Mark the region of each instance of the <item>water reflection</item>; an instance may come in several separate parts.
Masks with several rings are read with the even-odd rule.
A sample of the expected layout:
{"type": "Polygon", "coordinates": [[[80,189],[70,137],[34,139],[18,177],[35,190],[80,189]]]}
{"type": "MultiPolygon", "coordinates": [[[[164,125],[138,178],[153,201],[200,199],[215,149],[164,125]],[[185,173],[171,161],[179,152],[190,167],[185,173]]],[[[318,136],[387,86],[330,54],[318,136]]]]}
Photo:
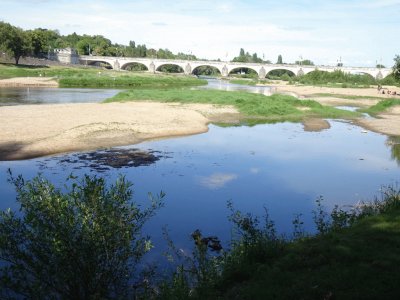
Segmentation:
{"type": "Polygon", "coordinates": [[[391,151],[391,158],[396,161],[399,166],[400,166],[400,137],[398,136],[392,136],[387,138],[386,144],[390,147],[391,151]]]}
{"type": "Polygon", "coordinates": [[[237,84],[233,84],[226,80],[219,79],[215,78],[207,78],[208,84],[204,86],[200,86],[195,88],[196,89],[212,89],[216,90],[233,91],[244,91],[252,93],[257,93],[269,96],[270,95],[272,94],[272,87],[268,86],[250,86],[237,84]]]}
{"type": "Polygon", "coordinates": [[[147,226],[145,231],[155,238],[156,245],[165,245],[160,228],[167,223],[172,237],[179,247],[190,247],[188,236],[194,229],[199,228],[207,235],[216,235],[225,242],[230,239],[230,225],[227,219],[226,201],[232,200],[236,208],[245,212],[261,214],[263,206],[267,207],[280,232],[291,233],[294,214],[303,213],[307,230],[312,230],[313,225],[310,212],[314,209],[314,201],[320,195],[324,196],[326,206],[350,204],[372,199],[378,194],[381,185],[395,183],[400,176],[399,166],[392,159],[390,148],[385,145],[386,137],[372,132],[363,135],[361,128],[348,123],[331,120],[329,129],[318,132],[304,132],[301,124],[282,123],[249,127],[233,127],[225,128],[210,126],[210,131],[204,134],[145,143],[129,147],[120,147],[110,151],[101,151],[99,156],[92,152],[20,161],[0,163],[0,187],[3,196],[0,208],[14,207],[15,193],[7,183],[5,176],[7,168],[12,168],[14,174],[22,174],[28,179],[41,172],[58,186],[63,186],[67,175],[72,173],[78,177],[85,173],[100,174],[112,182],[122,173],[134,184],[135,200],[146,203],[148,191],[157,194],[161,190],[167,194],[165,206],[147,226]],[[144,164],[135,164],[131,158],[140,152],[151,159],[144,164]],[[113,156],[123,158],[115,165],[113,156]]]}
{"type": "Polygon", "coordinates": [[[43,88],[21,87],[8,87],[4,88],[0,88],[0,106],[9,105],[34,104],[57,103],[76,103],[99,102],[115,95],[119,92],[119,90],[105,89],[89,89],[67,88],[43,88]]]}

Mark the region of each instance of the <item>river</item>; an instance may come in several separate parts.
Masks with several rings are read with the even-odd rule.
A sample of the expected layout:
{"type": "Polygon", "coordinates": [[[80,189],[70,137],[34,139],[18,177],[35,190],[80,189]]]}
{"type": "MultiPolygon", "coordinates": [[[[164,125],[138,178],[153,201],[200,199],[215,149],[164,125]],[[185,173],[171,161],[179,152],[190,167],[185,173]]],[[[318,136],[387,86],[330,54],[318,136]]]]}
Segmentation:
{"type": "MultiPolygon", "coordinates": [[[[145,205],[148,192],[157,193],[163,190],[166,194],[165,205],[146,227],[146,232],[152,236],[156,245],[155,253],[159,254],[163,244],[161,228],[167,224],[172,238],[178,247],[189,248],[191,244],[189,234],[198,228],[208,235],[217,235],[226,244],[231,237],[231,225],[228,220],[227,201],[232,201],[237,209],[261,216],[266,206],[280,233],[290,236],[293,227],[292,222],[296,214],[302,214],[305,230],[311,233],[314,229],[311,212],[315,207],[315,200],[322,195],[324,199],[323,204],[328,208],[338,205],[353,205],[360,201],[367,201],[379,194],[382,185],[396,184],[400,171],[392,139],[384,135],[371,132],[347,122],[338,120],[329,120],[331,128],[318,132],[305,132],[301,123],[290,123],[264,124],[254,126],[220,127],[211,124],[207,133],[185,137],[167,139],[101,151],[75,153],[18,161],[0,162],[0,189],[2,193],[1,209],[17,209],[13,187],[7,181],[6,171],[9,167],[16,174],[21,174],[28,179],[40,172],[59,186],[64,186],[67,175],[97,174],[104,176],[111,182],[121,173],[134,184],[134,199],[145,205]],[[143,162],[134,155],[139,151],[146,152],[152,159],[143,162]],[[126,160],[126,154],[130,155],[131,159],[126,160]]],[[[56,91],[45,89],[49,97],[37,97],[39,103],[58,98],[56,91]]],[[[115,91],[101,90],[106,98],[115,91]]],[[[82,90],[82,97],[86,100],[88,90],[82,90]]],[[[26,103],[24,99],[13,102],[26,103]]]]}

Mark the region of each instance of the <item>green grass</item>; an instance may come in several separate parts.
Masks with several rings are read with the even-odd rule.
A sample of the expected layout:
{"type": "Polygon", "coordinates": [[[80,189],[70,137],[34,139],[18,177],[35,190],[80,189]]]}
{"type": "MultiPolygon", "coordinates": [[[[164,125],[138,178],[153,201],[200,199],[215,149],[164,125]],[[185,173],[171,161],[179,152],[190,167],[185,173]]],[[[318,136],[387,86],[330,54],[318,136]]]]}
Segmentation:
{"type": "Polygon", "coordinates": [[[207,84],[207,81],[188,76],[178,76],[158,74],[157,75],[144,73],[132,73],[124,71],[119,71],[91,68],[80,66],[52,66],[48,67],[44,66],[16,66],[12,64],[0,64],[0,78],[25,77],[37,77],[41,76],[46,77],[54,77],[58,79],[60,87],[89,87],[112,88],[156,88],[177,87],[203,85],[207,84]]]}
{"type": "MultiPolygon", "coordinates": [[[[323,208],[320,197],[316,202],[317,206],[313,212],[314,221],[319,233],[311,235],[303,233],[301,220],[295,218],[292,224],[296,225],[292,238],[279,236],[273,221],[268,216],[268,210],[263,218],[264,222],[259,217],[243,213],[234,209],[231,201],[227,204],[231,212],[229,219],[234,225],[232,231],[239,236],[231,242],[231,248],[217,258],[213,255],[207,256],[207,246],[196,244],[194,253],[201,254],[194,257],[198,267],[190,270],[202,275],[195,285],[194,289],[179,299],[357,299],[397,299],[400,291],[400,191],[398,187],[382,187],[381,198],[377,198],[372,202],[349,208],[335,207],[329,215],[323,208]]],[[[182,286],[173,281],[171,291],[182,291],[182,286]]],[[[171,296],[167,299],[177,299],[171,296]]],[[[190,277],[193,273],[186,273],[190,277]]]]}
{"type": "Polygon", "coordinates": [[[184,76],[158,75],[136,74],[132,75],[125,72],[122,74],[118,74],[116,77],[114,74],[96,75],[89,76],[84,74],[78,74],[77,76],[62,78],[59,81],[61,87],[100,87],[104,88],[108,87],[125,88],[161,88],[176,87],[189,86],[204,85],[208,82],[196,78],[184,76]]]}
{"type": "MultiPolygon", "coordinates": [[[[98,73],[100,69],[90,68],[86,68],[83,66],[77,66],[71,67],[65,66],[42,66],[20,65],[8,64],[0,63],[0,78],[5,79],[5,78],[22,77],[37,77],[41,76],[50,77],[61,77],[78,76],[79,74],[90,75],[94,75],[98,73]]],[[[110,74],[114,71],[105,70],[110,74]]]]}
{"type": "Polygon", "coordinates": [[[231,270],[219,284],[222,299],[396,299],[400,293],[400,221],[400,209],[396,208],[381,214],[365,218],[350,227],[323,235],[292,242],[277,249],[261,261],[254,258],[253,262],[240,266],[236,273],[231,270]]]}
{"type": "Polygon", "coordinates": [[[360,114],[330,107],[324,106],[313,100],[299,100],[292,96],[276,94],[271,96],[267,96],[244,92],[232,92],[212,90],[172,89],[157,90],[143,89],[136,89],[122,92],[104,102],[117,102],[141,100],[147,100],[163,102],[196,103],[205,103],[223,105],[233,105],[246,117],[255,117],[260,118],[266,121],[299,121],[307,117],[338,118],[355,118],[360,114]]]}
{"type": "Polygon", "coordinates": [[[389,98],[391,99],[386,99],[379,102],[375,105],[368,108],[361,109],[358,111],[365,113],[367,113],[373,116],[375,116],[380,113],[385,111],[390,108],[397,105],[400,105],[400,99],[399,99],[389,98]]]}
{"type": "Polygon", "coordinates": [[[353,83],[342,83],[338,82],[338,83],[333,82],[319,83],[315,83],[311,81],[298,82],[290,79],[289,84],[299,84],[307,86],[327,87],[334,88],[356,88],[361,89],[370,88],[370,85],[361,84],[353,83]]]}
{"type": "Polygon", "coordinates": [[[334,71],[330,72],[316,70],[302,76],[293,78],[294,81],[297,81],[303,84],[321,85],[336,86],[344,88],[351,87],[368,87],[373,84],[376,84],[376,80],[371,76],[363,74],[351,74],[343,72],[339,70],[334,71]]]}
{"type": "Polygon", "coordinates": [[[328,93],[316,93],[309,96],[312,97],[330,97],[346,99],[352,100],[365,99],[381,100],[385,98],[374,96],[367,96],[351,95],[347,95],[328,93]]]}
{"type": "Polygon", "coordinates": [[[238,79],[232,79],[228,81],[233,84],[245,85],[254,86],[259,82],[255,80],[238,79]]]}
{"type": "Polygon", "coordinates": [[[271,82],[267,80],[255,80],[237,79],[232,79],[228,81],[233,84],[238,84],[243,85],[254,86],[258,84],[270,84],[271,82]]]}

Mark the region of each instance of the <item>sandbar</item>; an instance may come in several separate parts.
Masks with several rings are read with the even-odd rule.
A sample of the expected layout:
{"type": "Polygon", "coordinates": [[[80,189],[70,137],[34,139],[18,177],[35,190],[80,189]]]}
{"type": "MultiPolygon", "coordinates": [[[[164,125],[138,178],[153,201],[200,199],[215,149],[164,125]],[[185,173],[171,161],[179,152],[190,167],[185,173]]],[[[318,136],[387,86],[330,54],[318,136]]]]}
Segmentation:
{"type": "Polygon", "coordinates": [[[15,77],[17,78],[4,79],[0,80],[0,87],[58,87],[58,83],[54,78],[48,77],[15,77]]]}
{"type": "Polygon", "coordinates": [[[209,104],[193,104],[187,105],[150,102],[142,102],[110,103],[105,104],[95,103],[30,105],[10,106],[0,107],[0,160],[16,160],[44,156],[59,153],[105,148],[113,146],[135,144],[145,140],[202,133],[208,130],[208,123],[212,121],[231,121],[240,119],[240,115],[235,108],[228,106],[216,106],[209,104]]]}
{"type": "MultiPolygon", "coordinates": [[[[277,82],[273,84],[276,86],[275,92],[282,93],[291,94],[301,99],[313,99],[324,105],[337,106],[346,105],[358,107],[368,107],[374,105],[382,100],[390,98],[398,98],[400,101],[400,88],[393,86],[386,86],[384,87],[392,91],[396,91],[397,95],[379,94],[376,87],[366,88],[338,88],[326,87],[299,85],[289,85],[284,82],[277,82]],[[340,98],[340,95],[351,96],[360,96],[360,99],[346,99],[340,98]],[[326,97],[319,97],[318,94],[332,94],[332,96],[326,97]]],[[[354,123],[372,131],[392,136],[400,136],[400,106],[395,106],[386,111],[381,113],[375,118],[360,118],[354,121],[354,123]]],[[[308,129],[306,125],[304,129],[308,129]]]]}

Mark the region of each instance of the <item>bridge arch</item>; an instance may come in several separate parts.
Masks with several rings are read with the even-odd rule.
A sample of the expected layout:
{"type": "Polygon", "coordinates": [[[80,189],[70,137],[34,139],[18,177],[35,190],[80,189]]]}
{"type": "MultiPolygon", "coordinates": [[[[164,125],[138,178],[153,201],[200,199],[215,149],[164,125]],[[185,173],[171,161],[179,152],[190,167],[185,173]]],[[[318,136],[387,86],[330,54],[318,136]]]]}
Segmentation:
{"type": "Polygon", "coordinates": [[[269,69],[266,75],[266,77],[270,78],[272,76],[281,77],[287,74],[286,76],[292,77],[300,75],[304,75],[304,70],[300,69],[298,71],[296,75],[295,70],[283,67],[278,67],[276,68],[269,69]]]}
{"type": "Polygon", "coordinates": [[[120,68],[123,70],[134,71],[149,71],[149,67],[145,64],[141,62],[131,61],[133,62],[129,62],[122,65],[121,66],[120,68]]]}
{"type": "Polygon", "coordinates": [[[166,62],[166,63],[161,64],[157,66],[156,71],[166,73],[184,73],[184,69],[178,64],[176,64],[172,62],[170,63],[166,62]]]}
{"type": "Polygon", "coordinates": [[[87,65],[100,67],[108,69],[113,69],[113,65],[109,62],[105,60],[85,60],[83,64],[87,65]]]}
{"type": "Polygon", "coordinates": [[[215,75],[217,74],[222,75],[222,70],[219,68],[218,67],[206,64],[201,64],[203,65],[198,65],[193,68],[192,73],[192,74],[197,75],[205,75],[209,76],[210,75],[215,75]]]}
{"type": "Polygon", "coordinates": [[[362,75],[367,76],[372,79],[376,79],[375,78],[374,74],[372,74],[369,72],[357,72],[352,74],[358,75],[362,75]]]}
{"type": "Polygon", "coordinates": [[[246,75],[248,71],[250,76],[252,74],[258,76],[259,74],[258,70],[255,68],[251,66],[244,65],[242,66],[234,66],[230,68],[228,68],[228,76],[234,73],[235,72],[240,73],[238,74],[245,75],[241,73],[246,73],[246,75]]]}

